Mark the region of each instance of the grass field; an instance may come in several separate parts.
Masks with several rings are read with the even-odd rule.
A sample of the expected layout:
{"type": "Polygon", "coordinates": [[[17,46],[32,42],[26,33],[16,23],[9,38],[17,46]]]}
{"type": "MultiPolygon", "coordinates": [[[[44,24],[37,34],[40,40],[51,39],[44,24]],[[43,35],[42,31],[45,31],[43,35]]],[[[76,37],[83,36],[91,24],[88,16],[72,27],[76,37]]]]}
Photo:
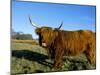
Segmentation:
{"type": "Polygon", "coordinates": [[[61,71],[65,71],[80,70],[84,70],[95,69],[94,65],[90,65],[87,61],[86,57],[83,55],[82,55],[79,57],[71,57],[65,56],[63,59],[63,63],[62,63],[63,65],[61,69],[53,69],[53,59],[48,58],[48,56],[46,51],[47,50],[41,47],[34,41],[34,44],[32,40],[12,40],[11,47],[12,56],[11,57],[11,74],[22,74],[27,73],[25,74],[30,73],[41,73],[48,72],[61,71]]]}
{"type": "Polygon", "coordinates": [[[35,45],[38,45],[37,41],[33,40],[12,40],[12,42],[17,43],[23,43],[35,45]]]}

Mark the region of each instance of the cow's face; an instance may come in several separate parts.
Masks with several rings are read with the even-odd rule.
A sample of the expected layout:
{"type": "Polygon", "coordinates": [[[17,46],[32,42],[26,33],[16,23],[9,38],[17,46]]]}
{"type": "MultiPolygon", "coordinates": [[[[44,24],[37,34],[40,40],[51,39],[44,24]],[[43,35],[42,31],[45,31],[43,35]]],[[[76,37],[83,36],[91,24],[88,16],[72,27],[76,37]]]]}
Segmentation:
{"type": "Polygon", "coordinates": [[[34,31],[39,35],[39,42],[40,46],[45,46],[49,43],[51,42],[49,41],[52,41],[54,34],[53,35],[54,31],[52,28],[48,27],[40,27],[42,28],[38,28],[34,31]]]}
{"type": "Polygon", "coordinates": [[[63,23],[63,21],[61,24],[58,28],[54,29],[53,29],[50,27],[38,27],[38,25],[37,25],[31,21],[31,18],[29,16],[29,20],[32,25],[32,26],[36,27],[35,33],[36,32],[39,36],[39,43],[41,47],[43,43],[43,45],[48,45],[52,40],[53,42],[53,40],[57,34],[56,30],[58,30],[62,27],[63,23]]]}

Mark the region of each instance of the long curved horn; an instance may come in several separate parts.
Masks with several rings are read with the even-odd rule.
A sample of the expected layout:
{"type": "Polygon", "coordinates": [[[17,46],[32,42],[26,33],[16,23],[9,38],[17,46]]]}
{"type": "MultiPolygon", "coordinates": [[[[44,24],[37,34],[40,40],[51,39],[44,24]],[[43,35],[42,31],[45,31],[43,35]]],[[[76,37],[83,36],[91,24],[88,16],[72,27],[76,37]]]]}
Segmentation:
{"type": "Polygon", "coordinates": [[[61,25],[56,29],[60,29],[62,27],[63,23],[63,22],[62,20],[61,25]]]}
{"type": "Polygon", "coordinates": [[[30,17],[29,15],[29,20],[32,25],[33,26],[37,28],[39,28],[39,26],[32,22],[31,18],[30,17]]]}

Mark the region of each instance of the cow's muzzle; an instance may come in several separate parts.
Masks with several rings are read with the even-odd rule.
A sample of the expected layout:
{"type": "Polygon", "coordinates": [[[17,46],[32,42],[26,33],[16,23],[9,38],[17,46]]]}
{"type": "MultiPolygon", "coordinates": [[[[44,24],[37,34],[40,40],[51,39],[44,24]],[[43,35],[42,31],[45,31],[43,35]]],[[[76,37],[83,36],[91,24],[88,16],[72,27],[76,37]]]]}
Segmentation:
{"type": "Polygon", "coordinates": [[[46,43],[42,43],[43,48],[44,47],[47,47],[46,43]]]}

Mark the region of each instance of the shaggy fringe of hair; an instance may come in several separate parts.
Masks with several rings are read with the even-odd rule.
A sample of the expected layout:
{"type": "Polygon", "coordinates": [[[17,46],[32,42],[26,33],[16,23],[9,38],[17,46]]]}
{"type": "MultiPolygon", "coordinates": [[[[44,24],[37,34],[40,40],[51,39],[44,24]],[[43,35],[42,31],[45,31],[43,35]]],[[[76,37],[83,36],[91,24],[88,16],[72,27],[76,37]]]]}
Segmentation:
{"type": "MultiPolygon", "coordinates": [[[[49,37],[51,36],[49,35],[54,35],[53,40],[50,42],[49,43],[50,48],[48,49],[50,50],[49,53],[50,53],[49,56],[51,54],[52,57],[56,57],[55,56],[53,56],[57,54],[57,50],[59,50],[63,51],[64,49],[64,54],[62,55],[70,55],[68,56],[72,55],[70,56],[80,55],[81,53],[85,53],[90,63],[95,63],[96,54],[95,53],[95,48],[96,50],[95,45],[96,45],[95,40],[95,33],[91,32],[93,31],[85,30],[80,30],[78,31],[58,31],[54,33],[48,33],[49,37]]],[[[60,55],[59,53],[58,55],[60,55]]]]}

